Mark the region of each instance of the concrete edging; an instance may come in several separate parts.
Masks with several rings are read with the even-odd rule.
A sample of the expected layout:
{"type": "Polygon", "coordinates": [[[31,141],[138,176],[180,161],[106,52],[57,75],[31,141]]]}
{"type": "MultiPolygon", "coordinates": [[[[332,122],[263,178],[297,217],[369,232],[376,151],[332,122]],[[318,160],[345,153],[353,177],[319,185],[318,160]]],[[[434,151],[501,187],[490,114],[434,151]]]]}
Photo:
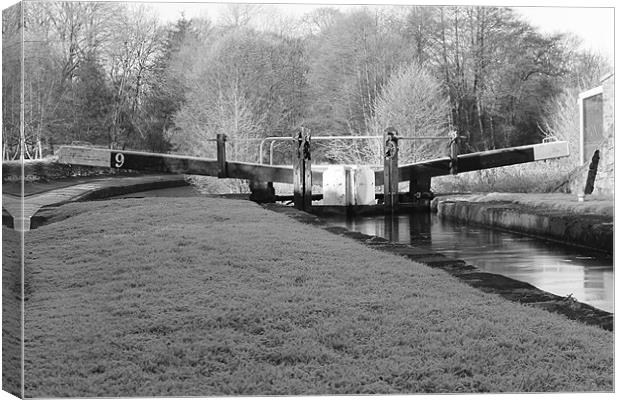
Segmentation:
{"type": "Polygon", "coordinates": [[[72,201],[87,201],[103,199],[116,196],[151,190],[164,189],[190,185],[184,178],[177,178],[179,179],[164,180],[127,185],[109,186],[96,189],[87,192],[72,201]]]}
{"type": "MultiPolygon", "coordinates": [[[[24,216],[24,224],[25,230],[33,229],[45,224],[47,220],[47,216],[43,215],[43,211],[68,203],[103,199],[114,196],[151,190],[185,186],[189,184],[183,176],[171,175],[170,179],[165,179],[134,183],[125,183],[121,182],[104,185],[86,190],[79,194],[70,198],[64,199],[43,204],[31,215],[24,216]]],[[[3,225],[15,229],[16,218],[3,207],[3,225]]]]}
{"type": "Polygon", "coordinates": [[[559,210],[545,209],[539,209],[526,205],[504,201],[470,201],[466,199],[440,197],[433,200],[433,208],[440,218],[452,219],[469,224],[476,224],[506,230],[574,246],[578,246],[607,253],[613,253],[613,218],[590,214],[577,214],[559,210]]]}

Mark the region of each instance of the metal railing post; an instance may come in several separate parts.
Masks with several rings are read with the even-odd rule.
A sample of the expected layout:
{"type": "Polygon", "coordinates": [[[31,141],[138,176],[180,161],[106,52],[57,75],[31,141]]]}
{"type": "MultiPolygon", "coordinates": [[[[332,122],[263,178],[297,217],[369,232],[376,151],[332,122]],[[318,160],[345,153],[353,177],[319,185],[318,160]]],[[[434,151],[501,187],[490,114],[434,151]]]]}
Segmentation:
{"type": "Polygon", "coordinates": [[[227,175],[226,152],[226,147],[225,145],[227,138],[225,134],[216,134],[217,148],[218,173],[218,178],[226,178],[228,174],[227,175]]]}
{"type": "Polygon", "coordinates": [[[398,196],[399,174],[398,169],[398,133],[396,129],[392,127],[388,127],[385,131],[384,150],[384,206],[391,211],[394,211],[398,206],[399,201],[398,196]]]}
{"type": "Polygon", "coordinates": [[[450,174],[454,175],[458,174],[458,164],[459,142],[459,137],[456,131],[451,132],[450,151],[450,174]]]}
{"type": "Polygon", "coordinates": [[[269,160],[269,164],[272,165],[273,165],[273,150],[275,142],[275,140],[272,140],[270,144],[269,160]]]}
{"type": "Polygon", "coordinates": [[[294,200],[295,207],[302,210],[309,210],[311,206],[312,196],[311,156],[310,149],[310,133],[302,127],[294,136],[293,162],[294,200]]]}

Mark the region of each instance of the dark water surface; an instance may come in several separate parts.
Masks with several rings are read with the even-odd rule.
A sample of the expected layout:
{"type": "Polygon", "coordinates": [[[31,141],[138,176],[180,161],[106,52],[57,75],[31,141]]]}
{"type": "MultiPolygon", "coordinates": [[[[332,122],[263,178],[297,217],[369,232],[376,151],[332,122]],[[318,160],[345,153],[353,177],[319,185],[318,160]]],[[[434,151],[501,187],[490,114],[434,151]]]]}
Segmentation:
{"type": "Polygon", "coordinates": [[[571,295],[579,301],[609,312],[614,312],[614,302],[613,261],[612,257],[521,235],[441,220],[434,214],[418,213],[414,215],[358,217],[353,218],[339,217],[328,218],[330,224],[345,227],[350,230],[381,237],[400,243],[409,243],[418,247],[424,247],[453,258],[461,259],[483,271],[499,274],[530,283],[542,290],[561,296],[571,295]]]}

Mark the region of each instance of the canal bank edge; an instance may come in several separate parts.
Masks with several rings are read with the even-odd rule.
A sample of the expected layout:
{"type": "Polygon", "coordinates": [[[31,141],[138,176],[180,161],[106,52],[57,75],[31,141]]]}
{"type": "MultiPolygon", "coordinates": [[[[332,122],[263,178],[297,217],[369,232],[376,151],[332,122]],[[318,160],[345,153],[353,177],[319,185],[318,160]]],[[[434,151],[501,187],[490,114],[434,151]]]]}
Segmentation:
{"type": "MultiPolygon", "coordinates": [[[[546,204],[544,198],[540,201],[529,203],[524,199],[527,195],[515,194],[515,200],[509,200],[510,195],[494,196],[494,194],[487,195],[448,195],[435,197],[431,204],[431,208],[441,219],[450,219],[469,224],[476,224],[506,230],[574,246],[578,246],[607,253],[613,255],[613,216],[607,212],[595,213],[584,204],[582,213],[577,204],[555,208],[551,198],[546,204]]],[[[536,198],[537,194],[531,197],[536,198]]]]}
{"type": "MultiPolygon", "coordinates": [[[[143,174],[144,175],[103,178],[95,181],[74,186],[62,187],[24,197],[24,211],[29,221],[28,229],[33,229],[46,224],[50,216],[49,210],[66,203],[107,199],[114,196],[152,190],[185,186],[189,185],[184,175],[166,174],[159,174],[155,175],[143,174]]],[[[3,192],[2,225],[14,229],[15,224],[14,219],[16,212],[5,206],[11,201],[19,200],[18,196],[6,196],[3,192]]]]}
{"type": "Polygon", "coordinates": [[[286,215],[294,220],[319,227],[331,233],[353,239],[369,247],[401,256],[413,261],[435,268],[439,268],[471,286],[488,293],[495,293],[508,300],[544,309],[548,311],[563,315],[572,320],[599,327],[609,331],[613,331],[613,314],[579,302],[570,296],[566,297],[558,296],[539,289],[530,284],[497,274],[483,272],[461,260],[449,258],[442,254],[407,244],[395,243],[383,238],[347,230],[346,228],[330,226],[319,217],[293,208],[278,204],[268,203],[261,205],[266,209],[286,215]]]}

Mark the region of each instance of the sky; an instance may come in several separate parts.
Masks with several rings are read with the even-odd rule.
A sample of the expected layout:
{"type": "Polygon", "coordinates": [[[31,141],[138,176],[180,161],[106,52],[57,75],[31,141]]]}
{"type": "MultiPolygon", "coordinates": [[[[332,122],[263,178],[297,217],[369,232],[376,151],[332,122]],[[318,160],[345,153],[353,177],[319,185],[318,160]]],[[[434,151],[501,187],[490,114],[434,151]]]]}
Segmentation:
{"type": "MultiPolygon", "coordinates": [[[[545,33],[573,33],[583,40],[582,48],[594,50],[612,59],[614,58],[614,44],[615,32],[613,0],[596,0],[582,1],[566,0],[562,1],[536,0],[503,1],[499,0],[447,0],[323,0],[238,0],[243,2],[276,4],[281,13],[294,17],[301,16],[315,8],[327,5],[347,9],[361,4],[422,5],[472,5],[505,6],[513,7],[535,26],[545,33]]],[[[225,9],[227,0],[206,2],[186,0],[144,0],[139,2],[151,5],[156,9],[163,21],[173,21],[180,18],[182,11],[187,18],[208,15],[210,19],[214,19],[225,9]]],[[[0,0],[3,8],[15,3],[15,0],[0,0]]]]}
{"type": "Polygon", "coordinates": [[[607,56],[612,59],[614,52],[614,12],[613,8],[607,7],[603,8],[587,7],[515,7],[516,10],[529,20],[532,25],[537,27],[542,31],[546,33],[569,32],[573,33],[582,38],[584,48],[593,50],[607,56]]]}
{"type": "MultiPolygon", "coordinates": [[[[612,59],[614,55],[614,16],[613,1],[589,1],[588,3],[571,1],[556,2],[546,1],[495,2],[482,1],[468,2],[452,0],[448,4],[509,6],[514,8],[535,26],[545,33],[572,33],[579,37],[583,40],[582,48],[596,51],[612,59]]],[[[163,2],[154,3],[163,20],[172,21],[178,18],[182,11],[189,18],[206,14],[213,20],[225,7],[224,3],[184,2],[163,2]]],[[[357,0],[319,1],[269,0],[270,4],[276,3],[280,11],[293,17],[300,16],[317,7],[328,5],[345,9],[361,4],[373,4],[372,1],[357,0]]],[[[389,0],[384,2],[375,1],[374,4],[408,4],[439,5],[448,3],[430,0],[421,1],[405,0],[389,0]]],[[[246,2],[265,3],[265,1],[245,0],[246,2]]]]}

